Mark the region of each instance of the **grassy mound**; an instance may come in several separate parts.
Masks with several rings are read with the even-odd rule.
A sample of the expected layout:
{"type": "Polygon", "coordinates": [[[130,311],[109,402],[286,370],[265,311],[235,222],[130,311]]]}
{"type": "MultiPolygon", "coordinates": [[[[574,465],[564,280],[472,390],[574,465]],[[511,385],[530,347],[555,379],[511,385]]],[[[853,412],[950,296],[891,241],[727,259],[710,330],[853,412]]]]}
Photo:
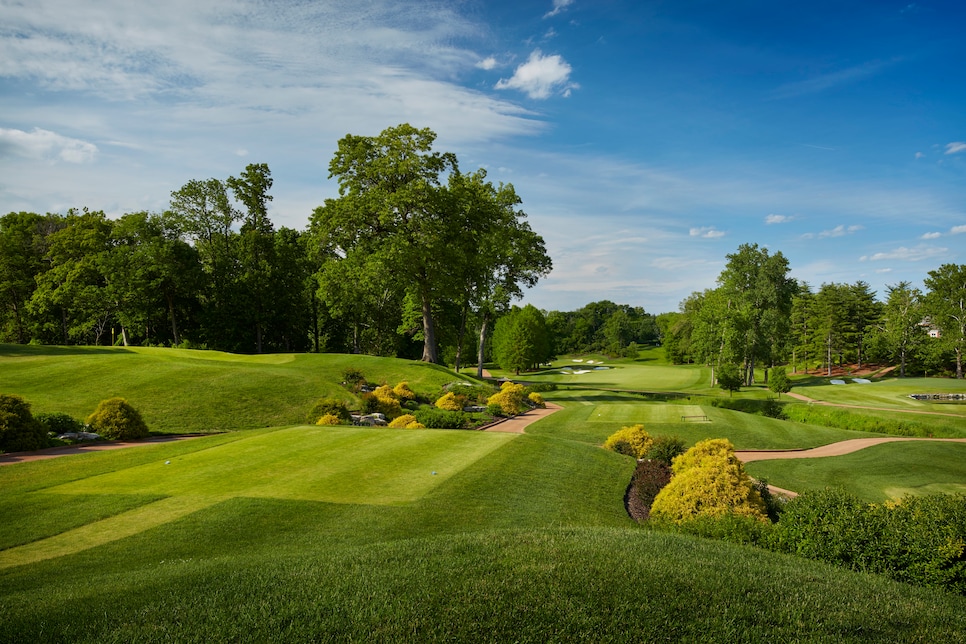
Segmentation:
{"type": "Polygon", "coordinates": [[[394,384],[405,380],[418,392],[435,393],[455,376],[444,368],[411,361],[356,355],[310,354],[237,355],[218,352],[155,348],[47,347],[0,345],[0,358],[4,364],[0,379],[0,392],[19,394],[31,403],[34,412],[65,412],[77,418],[86,418],[103,398],[122,397],[138,410],[154,433],[202,433],[302,423],[314,403],[321,397],[332,397],[356,404],[354,396],[340,385],[343,371],[350,366],[361,370],[370,380],[394,384]]]}

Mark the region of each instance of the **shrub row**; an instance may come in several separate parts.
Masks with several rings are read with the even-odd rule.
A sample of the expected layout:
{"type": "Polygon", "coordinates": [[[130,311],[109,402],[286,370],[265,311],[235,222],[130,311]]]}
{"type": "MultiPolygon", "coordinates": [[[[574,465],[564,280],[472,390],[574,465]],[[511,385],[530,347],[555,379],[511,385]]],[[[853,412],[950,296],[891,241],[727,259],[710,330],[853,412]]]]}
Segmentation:
{"type": "Polygon", "coordinates": [[[790,420],[808,424],[858,431],[881,433],[902,436],[918,436],[923,437],[931,435],[931,431],[929,427],[917,421],[899,417],[882,417],[819,405],[789,404],[784,407],[785,416],[790,420]]]}
{"type": "MultiPolygon", "coordinates": [[[[18,395],[0,394],[0,451],[8,452],[37,450],[51,445],[48,433],[62,434],[84,430],[86,425],[66,414],[60,413],[38,414],[35,418],[31,413],[29,403],[18,395]]],[[[149,431],[138,411],[120,397],[102,401],[86,420],[91,431],[110,439],[135,439],[148,437],[149,431]]]]}
{"type": "Polygon", "coordinates": [[[855,570],[884,574],[897,580],[922,586],[943,588],[966,595],[966,495],[907,496],[898,501],[881,504],[867,504],[843,490],[828,489],[820,492],[807,492],[788,503],[767,544],[773,549],[831,563],[855,570]]]}

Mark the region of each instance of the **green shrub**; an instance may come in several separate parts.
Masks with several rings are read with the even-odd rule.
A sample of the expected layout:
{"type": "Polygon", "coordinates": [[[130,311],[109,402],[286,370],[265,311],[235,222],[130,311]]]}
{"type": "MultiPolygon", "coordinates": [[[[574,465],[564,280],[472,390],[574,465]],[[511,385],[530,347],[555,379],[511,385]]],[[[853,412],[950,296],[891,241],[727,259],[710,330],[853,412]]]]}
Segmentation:
{"type": "Polygon", "coordinates": [[[461,429],[465,427],[467,422],[466,415],[460,411],[449,411],[440,409],[428,408],[418,410],[415,414],[416,420],[426,428],[441,429],[461,429]]]}
{"type": "Polygon", "coordinates": [[[321,417],[328,415],[335,415],[342,423],[347,423],[351,422],[351,415],[346,403],[340,400],[331,398],[322,398],[317,401],[308,415],[307,420],[310,424],[316,424],[321,417]]]}
{"type": "Polygon", "coordinates": [[[681,439],[674,436],[660,435],[654,437],[650,446],[645,454],[644,458],[661,462],[670,467],[674,458],[682,454],[687,450],[686,443],[681,439]]]}
{"type": "Polygon", "coordinates": [[[786,419],[784,411],[784,405],[774,400],[762,400],[725,398],[718,398],[711,401],[712,406],[747,413],[760,415],[778,419],[786,419]]]}
{"type": "Polygon", "coordinates": [[[486,408],[489,415],[496,417],[500,417],[504,416],[502,405],[498,403],[489,403],[486,408]]]}
{"type": "Polygon", "coordinates": [[[761,546],[768,543],[774,530],[774,525],[767,521],[762,521],[755,517],[727,514],[718,516],[699,516],[689,521],[678,524],[662,521],[658,521],[651,525],[660,529],[738,544],[761,546]]]}
{"type": "Polygon", "coordinates": [[[927,437],[933,433],[930,427],[915,420],[899,417],[883,417],[820,405],[791,404],[784,407],[785,416],[790,420],[808,424],[866,432],[882,433],[901,436],[912,436],[927,437]]]}
{"type": "Polygon", "coordinates": [[[652,440],[641,423],[630,427],[624,427],[608,437],[604,444],[604,448],[639,459],[643,458],[652,444],[652,440]]]}
{"type": "Polygon", "coordinates": [[[0,451],[10,452],[35,450],[46,446],[47,440],[47,431],[32,415],[30,411],[30,405],[20,396],[8,394],[0,394],[0,451]]]}
{"type": "Polygon", "coordinates": [[[558,387],[557,383],[533,383],[535,384],[528,385],[525,390],[525,393],[529,394],[534,392],[539,393],[544,393],[548,392],[557,391],[558,387]]]}
{"type": "Polygon", "coordinates": [[[148,429],[138,411],[123,399],[117,397],[101,401],[95,411],[87,418],[87,423],[93,431],[107,438],[125,440],[144,438],[149,435],[148,429]]]}
{"type": "Polygon", "coordinates": [[[60,412],[42,413],[34,415],[35,420],[41,424],[46,432],[51,432],[57,435],[84,431],[85,427],[84,423],[72,417],[68,414],[60,412]]]}
{"type": "Polygon", "coordinates": [[[356,368],[348,367],[342,373],[343,384],[348,388],[354,392],[359,392],[363,386],[368,384],[362,371],[356,368]]]}
{"type": "Polygon", "coordinates": [[[955,495],[907,496],[899,501],[878,505],[868,505],[844,490],[827,489],[822,491],[807,492],[787,503],[769,545],[774,549],[828,562],[855,570],[885,574],[897,580],[923,586],[936,587],[966,594],[966,496],[955,495]]]}

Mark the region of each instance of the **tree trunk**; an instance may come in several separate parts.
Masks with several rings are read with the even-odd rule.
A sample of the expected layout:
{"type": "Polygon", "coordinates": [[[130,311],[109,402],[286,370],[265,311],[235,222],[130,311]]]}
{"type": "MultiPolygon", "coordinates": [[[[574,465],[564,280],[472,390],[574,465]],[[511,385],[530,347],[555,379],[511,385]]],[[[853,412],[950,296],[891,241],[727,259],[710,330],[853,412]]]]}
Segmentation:
{"type": "Polygon", "coordinates": [[[427,362],[434,364],[439,364],[438,354],[436,344],[435,329],[428,292],[423,291],[421,295],[424,342],[423,352],[421,360],[427,362]]]}
{"type": "Polygon", "coordinates": [[[462,365],[461,366],[462,349],[466,330],[468,307],[465,303],[462,310],[460,329],[458,333],[455,362],[455,370],[458,374],[462,365]]]}
{"type": "Polygon", "coordinates": [[[121,334],[122,338],[123,346],[128,347],[129,345],[129,339],[126,327],[123,325],[121,325],[121,334]]]}
{"type": "Polygon", "coordinates": [[[174,344],[179,345],[181,344],[181,340],[176,320],[173,298],[170,293],[166,294],[173,336],[174,344]]]}
{"type": "Polygon", "coordinates": [[[483,378],[484,352],[486,339],[487,339],[489,316],[488,311],[483,311],[479,337],[477,376],[479,378],[483,378]]]}

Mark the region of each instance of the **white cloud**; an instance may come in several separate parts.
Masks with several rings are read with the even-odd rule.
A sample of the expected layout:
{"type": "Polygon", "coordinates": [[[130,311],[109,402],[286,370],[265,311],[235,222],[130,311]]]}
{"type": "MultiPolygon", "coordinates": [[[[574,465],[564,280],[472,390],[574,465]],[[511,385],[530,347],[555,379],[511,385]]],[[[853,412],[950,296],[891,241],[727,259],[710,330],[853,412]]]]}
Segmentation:
{"type": "Polygon", "coordinates": [[[486,58],[479,61],[476,65],[477,68],[485,70],[490,70],[494,69],[497,65],[497,61],[495,57],[491,56],[486,58]]]}
{"type": "Polygon", "coordinates": [[[936,239],[941,237],[943,233],[937,232],[930,232],[922,235],[920,239],[927,240],[936,239]]]}
{"type": "Polygon", "coordinates": [[[553,0],[553,6],[552,10],[545,14],[544,18],[552,17],[557,15],[572,5],[573,5],[575,0],[553,0]]]}
{"type": "Polygon", "coordinates": [[[94,144],[78,139],[67,137],[45,129],[35,128],[30,132],[14,129],[0,128],[0,152],[8,150],[19,156],[35,159],[54,160],[58,159],[70,163],[78,164],[92,162],[97,155],[98,149],[94,144]]]}
{"type": "Polygon", "coordinates": [[[575,83],[570,82],[571,66],[558,55],[550,55],[544,56],[540,50],[535,50],[530,56],[527,62],[519,65],[510,79],[502,79],[495,85],[495,89],[518,89],[535,99],[545,99],[558,90],[567,97],[571,90],[580,87],[575,83]]]}
{"type": "Polygon", "coordinates": [[[958,225],[960,226],[955,226],[950,229],[950,234],[959,234],[966,233],[966,225],[958,225]]]}
{"type": "Polygon", "coordinates": [[[792,216],[776,214],[768,214],[765,219],[765,223],[770,225],[775,224],[787,223],[794,220],[796,217],[792,216]]]}
{"type": "Polygon", "coordinates": [[[915,155],[915,159],[920,159],[924,157],[925,155],[921,152],[916,152],[915,155]]]}
{"type": "Polygon", "coordinates": [[[847,227],[844,225],[839,225],[831,229],[822,231],[818,233],[806,233],[800,237],[805,240],[818,238],[819,239],[836,238],[852,234],[863,229],[863,226],[857,225],[851,225],[847,227]]]}
{"type": "Polygon", "coordinates": [[[892,260],[916,262],[942,255],[948,252],[948,248],[929,246],[921,244],[914,248],[900,247],[892,251],[876,253],[870,256],[864,256],[860,257],[860,261],[875,261],[892,260]]]}
{"type": "Polygon", "coordinates": [[[717,230],[713,227],[691,227],[688,234],[692,237],[698,237],[706,239],[713,239],[725,236],[725,232],[717,230]]]}
{"type": "Polygon", "coordinates": [[[948,155],[958,153],[966,150],[966,142],[952,142],[945,145],[946,149],[945,154],[948,155]]]}

